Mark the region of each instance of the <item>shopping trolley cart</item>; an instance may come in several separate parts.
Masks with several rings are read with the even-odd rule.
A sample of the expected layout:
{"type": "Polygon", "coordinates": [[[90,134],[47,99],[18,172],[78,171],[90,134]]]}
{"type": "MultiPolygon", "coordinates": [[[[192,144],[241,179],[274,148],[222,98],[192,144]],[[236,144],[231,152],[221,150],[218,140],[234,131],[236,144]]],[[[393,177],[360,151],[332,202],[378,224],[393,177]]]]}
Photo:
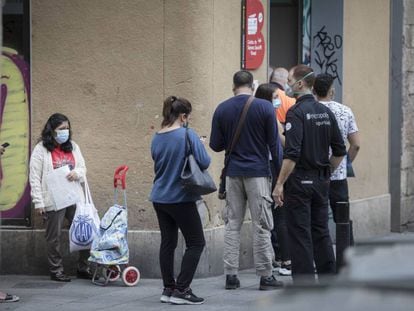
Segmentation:
{"type": "Polygon", "coordinates": [[[128,170],[128,166],[124,165],[119,167],[115,170],[114,179],[114,205],[110,207],[101,220],[99,232],[99,236],[95,238],[92,244],[89,261],[95,265],[92,283],[101,286],[105,286],[110,282],[116,281],[121,277],[125,285],[130,286],[134,286],[139,282],[140,276],[140,272],[136,267],[128,265],[129,257],[129,252],[127,236],[128,227],[127,216],[126,176],[128,170]],[[120,187],[123,190],[124,206],[118,204],[118,190],[120,187]]]}

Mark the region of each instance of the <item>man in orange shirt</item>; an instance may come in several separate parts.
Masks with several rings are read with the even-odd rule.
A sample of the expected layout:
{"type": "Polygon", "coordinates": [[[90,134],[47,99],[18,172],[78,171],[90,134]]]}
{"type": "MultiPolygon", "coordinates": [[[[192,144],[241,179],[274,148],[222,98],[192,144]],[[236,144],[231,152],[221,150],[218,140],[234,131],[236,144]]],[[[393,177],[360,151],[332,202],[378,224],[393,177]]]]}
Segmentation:
{"type": "Polygon", "coordinates": [[[288,73],[287,68],[279,67],[274,69],[270,77],[270,83],[275,84],[278,88],[277,93],[279,96],[281,103],[280,107],[278,107],[277,112],[277,118],[283,125],[286,121],[286,114],[290,107],[294,105],[296,101],[294,98],[288,97],[285,93],[284,88],[287,83],[288,73]]]}

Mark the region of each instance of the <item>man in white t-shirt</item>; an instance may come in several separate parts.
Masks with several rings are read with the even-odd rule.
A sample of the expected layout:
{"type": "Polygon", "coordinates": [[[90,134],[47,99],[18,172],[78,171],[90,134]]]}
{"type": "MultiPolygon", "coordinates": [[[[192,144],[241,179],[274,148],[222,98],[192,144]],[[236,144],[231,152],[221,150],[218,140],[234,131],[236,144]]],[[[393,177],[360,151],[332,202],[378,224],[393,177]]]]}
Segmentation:
{"type": "MultiPolygon", "coordinates": [[[[337,202],[349,202],[349,197],[347,179],[347,163],[352,163],[356,157],[360,148],[360,142],[358,129],[353,112],[350,108],[333,100],[335,92],[333,85],[334,80],[332,76],[328,74],[319,74],[315,80],[313,90],[319,102],[327,106],[334,113],[344,141],[349,141],[349,148],[347,154],[338,167],[332,174],[331,178],[329,194],[330,205],[333,213],[334,220],[336,223],[336,216],[337,202]]],[[[351,237],[350,235],[351,245],[353,245],[353,241],[352,220],[351,223],[351,237]]]]}

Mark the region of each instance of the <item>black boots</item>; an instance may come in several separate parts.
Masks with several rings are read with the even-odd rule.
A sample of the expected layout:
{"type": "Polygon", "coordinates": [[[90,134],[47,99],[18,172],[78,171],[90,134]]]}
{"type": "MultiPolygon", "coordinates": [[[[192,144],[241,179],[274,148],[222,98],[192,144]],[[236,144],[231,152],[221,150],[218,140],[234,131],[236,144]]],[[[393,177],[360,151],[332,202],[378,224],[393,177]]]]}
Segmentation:
{"type": "Polygon", "coordinates": [[[226,280],[225,289],[236,289],[240,287],[240,282],[237,276],[238,275],[226,275],[226,280]]]}

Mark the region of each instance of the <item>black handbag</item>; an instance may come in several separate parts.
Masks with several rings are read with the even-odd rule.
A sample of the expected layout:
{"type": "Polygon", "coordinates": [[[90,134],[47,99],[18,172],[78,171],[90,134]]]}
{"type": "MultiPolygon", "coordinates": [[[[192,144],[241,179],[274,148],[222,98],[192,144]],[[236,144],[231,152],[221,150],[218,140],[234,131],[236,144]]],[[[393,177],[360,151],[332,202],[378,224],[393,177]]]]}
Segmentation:
{"type": "Polygon", "coordinates": [[[205,195],[216,191],[217,189],[213,179],[210,175],[207,170],[201,170],[194,156],[190,140],[189,139],[188,129],[186,129],[185,140],[186,140],[185,149],[185,159],[183,168],[181,174],[181,182],[185,190],[197,195],[205,195]]]}
{"type": "Polygon", "coordinates": [[[245,104],[238,122],[235,133],[232,139],[232,141],[230,145],[230,149],[225,153],[225,162],[220,177],[220,182],[219,186],[218,197],[220,200],[224,200],[226,197],[226,172],[230,157],[235,145],[237,142],[241,133],[241,130],[245,120],[247,113],[248,110],[254,99],[254,96],[250,96],[246,103],[245,104]]]}

